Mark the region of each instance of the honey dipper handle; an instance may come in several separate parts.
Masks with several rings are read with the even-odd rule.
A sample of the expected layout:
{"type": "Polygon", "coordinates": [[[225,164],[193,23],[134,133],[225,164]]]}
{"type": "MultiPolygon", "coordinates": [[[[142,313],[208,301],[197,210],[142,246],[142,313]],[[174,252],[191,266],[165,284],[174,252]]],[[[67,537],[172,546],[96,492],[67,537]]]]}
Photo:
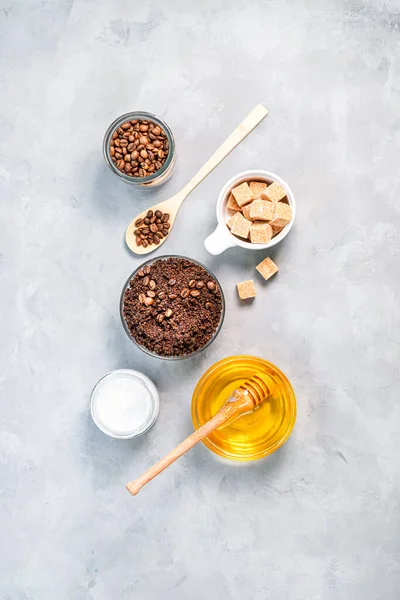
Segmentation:
{"type": "Polygon", "coordinates": [[[215,429],[225,423],[233,417],[235,412],[242,412],[242,407],[239,411],[232,406],[224,405],[220,411],[211,419],[183,441],[175,448],[137,479],[131,482],[126,485],[127,490],[133,495],[137,495],[141,488],[145,485],[190,449],[215,429]]]}
{"type": "Polygon", "coordinates": [[[263,105],[259,104],[252,110],[242,122],[208,160],[200,169],[197,173],[185,187],[182,191],[185,197],[225,158],[267,115],[268,111],[263,105]]]}

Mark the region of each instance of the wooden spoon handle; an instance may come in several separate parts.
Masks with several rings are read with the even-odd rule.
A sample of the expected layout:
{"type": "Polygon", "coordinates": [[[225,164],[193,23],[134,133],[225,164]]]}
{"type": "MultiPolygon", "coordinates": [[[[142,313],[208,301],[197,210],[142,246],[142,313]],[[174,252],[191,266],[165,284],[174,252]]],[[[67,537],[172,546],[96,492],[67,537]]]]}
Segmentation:
{"type": "MultiPolygon", "coordinates": [[[[233,418],[234,414],[233,407],[225,405],[215,416],[188,437],[175,448],[137,479],[131,482],[126,485],[127,490],[133,495],[137,495],[141,488],[155,477],[195,445],[214,430],[233,418]]],[[[242,412],[242,406],[238,411],[242,412]]]]}
{"type": "Polygon", "coordinates": [[[267,115],[268,111],[263,105],[259,104],[252,110],[242,122],[200,169],[196,174],[184,188],[182,191],[185,197],[225,158],[267,115]]]}

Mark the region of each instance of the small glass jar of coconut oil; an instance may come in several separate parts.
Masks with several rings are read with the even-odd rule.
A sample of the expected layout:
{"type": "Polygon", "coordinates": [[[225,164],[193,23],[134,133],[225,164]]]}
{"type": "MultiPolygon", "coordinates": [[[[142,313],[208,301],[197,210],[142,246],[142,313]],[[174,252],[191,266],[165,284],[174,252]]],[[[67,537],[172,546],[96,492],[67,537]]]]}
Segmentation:
{"type": "Polygon", "coordinates": [[[159,398],[157,390],[153,382],[145,375],[137,371],[128,369],[122,369],[113,371],[101,378],[94,388],[91,394],[91,415],[98,428],[109,436],[120,439],[130,439],[141,435],[149,430],[156,421],[159,411],[159,398]]]}

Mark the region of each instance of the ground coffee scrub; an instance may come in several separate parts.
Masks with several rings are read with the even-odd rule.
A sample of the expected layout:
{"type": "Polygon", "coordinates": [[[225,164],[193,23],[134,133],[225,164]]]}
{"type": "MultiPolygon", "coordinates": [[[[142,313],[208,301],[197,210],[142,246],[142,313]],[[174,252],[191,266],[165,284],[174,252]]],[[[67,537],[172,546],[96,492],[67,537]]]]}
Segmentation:
{"type": "Polygon", "coordinates": [[[193,353],[204,347],[218,331],[223,314],[223,297],[218,283],[201,265],[188,259],[177,257],[161,258],[140,270],[134,275],[124,293],[122,301],[122,314],[128,331],[137,344],[162,357],[183,357],[193,353]]]}

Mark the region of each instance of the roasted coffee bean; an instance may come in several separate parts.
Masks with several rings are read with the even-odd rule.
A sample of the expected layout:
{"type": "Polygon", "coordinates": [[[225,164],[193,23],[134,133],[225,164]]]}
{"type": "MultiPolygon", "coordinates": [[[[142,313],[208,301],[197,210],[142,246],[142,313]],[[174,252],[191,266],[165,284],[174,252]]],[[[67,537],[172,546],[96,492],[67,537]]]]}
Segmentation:
{"type": "Polygon", "coordinates": [[[172,286],[176,284],[176,280],[172,278],[168,281],[168,285],[172,286]]]}
{"type": "Polygon", "coordinates": [[[190,296],[197,297],[201,294],[200,290],[194,289],[193,290],[192,289],[190,293],[192,295],[190,296]]]}
{"type": "Polygon", "coordinates": [[[201,289],[205,286],[204,282],[200,280],[201,281],[197,281],[196,285],[197,289],[201,289]]]}
{"type": "Polygon", "coordinates": [[[141,246],[143,242],[142,238],[139,236],[136,237],[136,242],[137,246],[141,246]]]}
{"type": "Polygon", "coordinates": [[[205,308],[208,310],[212,308],[212,303],[210,302],[206,302],[205,304],[205,308]]]}
{"type": "Polygon", "coordinates": [[[158,298],[161,300],[166,298],[166,293],[163,291],[162,291],[158,293],[158,298]]]}
{"type": "Polygon", "coordinates": [[[172,309],[168,308],[165,313],[165,317],[168,318],[170,318],[171,317],[173,313],[172,309]]]}
{"type": "Polygon", "coordinates": [[[188,286],[190,288],[194,288],[196,285],[196,280],[193,279],[189,281],[188,286]]]}
{"type": "Polygon", "coordinates": [[[143,272],[144,270],[145,275],[149,275],[151,271],[151,269],[149,265],[148,264],[145,268],[144,266],[143,272]]]}
{"type": "Polygon", "coordinates": [[[151,224],[150,223],[150,219],[146,216],[144,219],[144,223],[147,225],[151,224]]]}
{"type": "Polygon", "coordinates": [[[216,286],[215,282],[211,281],[208,281],[207,283],[207,287],[210,291],[214,290],[216,286]]]}
{"type": "Polygon", "coordinates": [[[156,217],[154,214],[150,219],[150,223],[155,223],[156,219],[156,217]]]}
{"type": "Polygon", "coordinates": [[[164,227],[165,229],[169,229],[170,227],[170,223],[164,223],[164,227]]]}
{"type": "Polygon", "coordinates": [[[139,176],[140,177],[146,177],[146,169],[145,171],[142,167],[141,170],[140,168],[138,172],[139,176]]]}
{"type": "Polygon", "coordinates": [[[141,293],[139,296],[139,300],[142,305],[144,303],[146,298],[145,294],[141,293]]]}
{"type": "Polygon", "coordinates": [[[118,160],[116,164],[117,168],[121,170],[121,171],[124,170],[125,166],[125,161],[123,159],[119,159],[121,160],[118,160]]]}
{"type": "Polygon", "coordinates": [[[190,290],[188,288],[184,288],[180,293],[180,296],[183,298],[187,298],[190,294],[190,290]]]}
{"type": "Polygon", "coordinates": [[[153,237],[153,240],[156,245],[158,245],[160,242],[160,238],[156,232],[153,237]]]}
{"type": "Polygon", "coordinates": [[[156,282],[154,280],[150,280],[149,285],[150,290],[154,290],[156,287],[156,282]]]}
{"type": "Polygon", "coordinates": [[[177,294],[173,293],[172,293],[168,295],[168,298],[172,300],[177,298],[178,297],[177,294]]]}
{"type": "Polygon", "coordinates": [[[155,213],[156,218],[161,218],[162,216],[162,212],[160,210],[156,210],[155,213]]]}
{"type": "Polygon", "coordinates": [[[135,221],[135,225],[136,227],[140,227],[144,222],[145,221],[141,218],[140,218],[135,221]]]}
{"type": "Polygon", "coordinates": [[[151,210],[150,209],[147,213],[146,217],[149,219],[151,219],[153,216],[153,211],[151,210]]]}
{"type": "Polygon", "coordinates": [[[154,223],[153,222],[150,226],[150,230],[154,233],[156,233],[158,230],[158,228],[156,224],[154,223]]]}
{"type": "Polygon", "coordinates": [[[157,315],[156,319],[158,323],[162,323],[165,317],[164,314],[160,314],[158,315],[157,315]]]}
{"type": "Polygon", "coordinates": [[[144,303],[147,307],[151,306],[154,302],[154,299],[149,297],[146,297],[144,301],[144,303]]]}
{"type": "Polygon", "coordinates": [[[161,218],[161,222],[163,223],[167,223],[169,221],[170,215],[168,213],[164,213],[161,218]]]}
{"type": "Polygon", "coordinates": [[[143,285],[147,287],[149,283],[150,279],[147,275],[146,275],[143,280],[143,285]]]}
{"type": "Polygon", "coordinates": [[[131,127],[131,123],[129,122],[130,121],[126,122],[121,125],[121,129],[126,130],[130,128],[131,127]]]}
{"type": "Polygon", "coordinates": [[[142,269],[138,271],[138,276],[140,277],[144,277],[145,274],[143,270],[142,269]]]}
{"type": "Polygon", "coordinates": [[[144,239],[142,242],[143,247],[145,247],[145,249],[148,245],[148,243],[147,239],[144,239]]]}
{"type": "Polygon", "coordinates": [[[147,132],[149,128],[147,124],[144,124],[142,123],[139,128],[140,131],[143,132],[147,132]]]}
{"type": "Polygon", "coordinates": [[[153,298],[155,298],[156,295],[154,291],[150,290],[147,292],[147,296],[153,298]]]}

